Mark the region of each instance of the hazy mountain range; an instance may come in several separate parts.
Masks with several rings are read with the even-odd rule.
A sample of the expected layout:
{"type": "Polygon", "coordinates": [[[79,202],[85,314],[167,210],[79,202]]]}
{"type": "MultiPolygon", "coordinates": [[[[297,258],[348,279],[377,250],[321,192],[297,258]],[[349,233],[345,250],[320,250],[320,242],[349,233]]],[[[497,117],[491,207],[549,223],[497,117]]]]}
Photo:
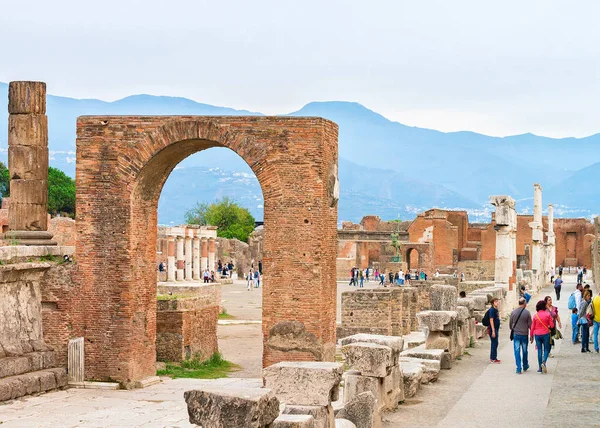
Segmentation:
{"type": "MultiPolygon", "coordinates": [[[[313,102],[288,115],[299,116],[322,116],[339,124],[339,167],[341,190],[338,219],[358,221],[365,214],[375,214],[387,219],[396,218],[399,213],[403,219],[410,219],[418,212],[433,206],[468,209],[473,220],[481,220],[490,214],[489,194],[508,194],[517,199],[519,211],[531,211],[534,181],[541,183],[544,189],[544,205],[551,202],[558,206],[558,215],[589,216],[600,212],[600,191],[593,186],[600,177],[600,134],[584,138],[553,139],[529,134],[500,138],[469,132],[444,132],[407,126],[387,119],[357,103],[345,102],[313,102]]],[[[183,213],[198,201],[212,201],[224,195],[231,196],[250,209],[257,219],[262,219],[262,194],[256,178],[242,159],[231,150],[214,148],[187,158],[173,172],[164,187],[159,206],[159,222],[164,223],[179,223],[183,221],[183,213]]],[[[200,115],[257,115],[261,113],[203,104],[183,98],[143,95],[135,95],[113,102],[90,99],[81,100],[49,95],[48,100],[50,163],[73,176],[75,167],[75,117],[82,115],[172,115],[177,114],[200,115]]],[[[0,115],[0,160],[6,161],[7,135],[7,112],[0,115]]],[[[0,99],[7,100],[8,85],[0,82],[0,99]]]]}

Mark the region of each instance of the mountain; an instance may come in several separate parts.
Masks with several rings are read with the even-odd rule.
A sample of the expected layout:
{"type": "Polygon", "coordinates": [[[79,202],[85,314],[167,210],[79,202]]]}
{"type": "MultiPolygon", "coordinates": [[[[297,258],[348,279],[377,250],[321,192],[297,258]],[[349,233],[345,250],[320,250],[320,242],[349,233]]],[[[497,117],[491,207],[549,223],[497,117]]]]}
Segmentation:
{"type": "MultiPolygon", "coordinates": [[[[561,212],[597,213],[600,196],[565,196],[592,188],[588,175],[600,168],[600,133],[584,138],[555,139],[528,134],[499,138],[466,131],[448,133],[408,126],[392,121],[356,102],[311,102],[289,116],[322,116],[339,124],[339,152],[341,195],[338,219],[358,221],[366,213],[394,219],[398,213],[408,219],[420,210],[434,206],[467,209],[473,214],[489,215],[489,194],[509,194],[518,200],[518,209],[529,209],[532,204],[532,184],[539,181],[547,191],[543,201],[570,205],[561,212]]],[[[191,156],[180,163],[165,185],[159,206],[159,220],[166,223],[183,221],[183,211],[194,205],[197,200],[211,201],[225,194],[247,201],[252,212],[260,219],[262,198],[258,184],[245,175],[252,173],[244,161],[231,150],[214,148],[191,156]]],[[[51,164],[74,176],[75,160],[75,119],[81,115],[260,115],[260,113],[202,104],[185,98],[145,95],[135,95],[112,102],[89,99],[76,99],[48,95],[47,112],[49,119],[49,140],[51,164]]],[[[6,161],[7,133],[7,114],[0,114],[0,160],[6,161]]],[[[0,99],[7,99],[8,85],[0,82],[0,99]]]]}
{"type": "Polygon", "coordinates": [[[543,197],[547,200],[552,201],[559,201],[555,204],[555,210],[559,216],[567,216],[572,217],[576,216],[587,217],[592,217],[600,214],[600,188],[597,186],[600,181],[600,163],[596,163],[578,171],[572,175],[567,177],[560,184],[544,189],[543,197]]]}

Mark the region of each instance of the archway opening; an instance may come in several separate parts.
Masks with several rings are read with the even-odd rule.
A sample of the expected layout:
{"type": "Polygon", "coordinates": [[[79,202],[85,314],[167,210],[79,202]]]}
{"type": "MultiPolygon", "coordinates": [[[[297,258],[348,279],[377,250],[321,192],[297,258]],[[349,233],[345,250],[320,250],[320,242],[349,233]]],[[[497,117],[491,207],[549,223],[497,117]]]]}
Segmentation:
{"type": "Polygon", "coordinates": [[[415,248],[410,248],[407,250],[406,257],[407,268],[409,272],[410,271],[414,269],[418,269],[420,268],[419,257],[419,253],[417,249],[415,248]]]}

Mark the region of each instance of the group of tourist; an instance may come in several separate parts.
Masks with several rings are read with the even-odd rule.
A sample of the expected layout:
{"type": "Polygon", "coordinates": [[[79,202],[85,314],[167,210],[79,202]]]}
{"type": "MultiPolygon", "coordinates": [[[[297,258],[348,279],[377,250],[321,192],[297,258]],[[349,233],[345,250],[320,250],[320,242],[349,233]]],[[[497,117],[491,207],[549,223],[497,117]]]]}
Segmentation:
{"type": "Polygon", "coordinates": [[[217,263],[217,272],[221,278],[232,278],[233,274],[234,265],[232,261],[228,261],[230,262],[226,264],[223,264],[221,260],[219,259],[217,263]]]}
{"type": "MultiPolygon", "coordinates": [[[[548,296],[536,303],[534,316],[528,311],[527,305],[531,296],[526,292],[525,287],[521,287],[518,306],[511,314],[509,319],[510,337],[513,342],[513,347],[517,374],[527,371],[529,367],[528,345],[535,341],[537,353],[538,373],[547,373],[547,361],[550,356],[555,340],[563,338],[560,330],[563,327],[558,308],[553,305],[552,297],[548,296]]],[[[591,352],[589,348],[590,340],[590,330],[593,326],[593,339],[594,349],[596,353],[600,352],[598,337],[600,330],[600,295],[593,297],[590,285],[579,282],[586,275],[585,266],[578,270],[578,282],[575,290],[569,297],[568,307],[571,311],[572,339],[573,344],[581,343],[581,353],[591,352]]],[[[498,299],[494,298],[491,303],[491,307],[485,315],[482,323],[488,327],[488,334],[490,338],[490,363],[500,363],[497,353],[498,345],[498,332],[500,328],[500,316],[498,308],[498,299]]],[[[558,274],[554,283],[557,300],[560,300],[560,289],[562,285],[562,267],[560,267],[558,274]]]]}
{"type": "Polygon", "coordinates": [[[427,275],[425,271],[416,270],[413,274],[409,271],[405,272],[401,269],[397,272],[390,271],[386,273],[383,269],[381,272],[378,268],[370,268],[360,269],[356,267],[352,267],[350,271],[350,279],[349,286],[357,286],[363,289],[365,280],[369,283],[371,275],[378,284],[387,287],[387,284],[400,286],[409,284],[411,279],[418,280],[427,280],[427,275]]]}
{"type": "Polygon", "coordinates": [[[246,276],[247,284],[247,290],[250,291],[254,288],[259,288],[262,276],[259,270],[259,269],[250,268],[246,276]]]}

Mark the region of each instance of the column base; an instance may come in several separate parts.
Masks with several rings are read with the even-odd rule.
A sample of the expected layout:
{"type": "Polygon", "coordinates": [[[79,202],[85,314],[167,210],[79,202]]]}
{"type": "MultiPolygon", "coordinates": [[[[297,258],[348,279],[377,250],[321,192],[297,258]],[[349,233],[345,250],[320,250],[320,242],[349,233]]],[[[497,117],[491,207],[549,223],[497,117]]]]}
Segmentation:
{"type": "Polygon", "coordinates": [[[44,231],[13,231],[15,230],[6,232],[2,235],[2,239],[14,245],[37,246],[56,246],[57,242],[52,240],[53,236],[50,232],[44,231]]]}

